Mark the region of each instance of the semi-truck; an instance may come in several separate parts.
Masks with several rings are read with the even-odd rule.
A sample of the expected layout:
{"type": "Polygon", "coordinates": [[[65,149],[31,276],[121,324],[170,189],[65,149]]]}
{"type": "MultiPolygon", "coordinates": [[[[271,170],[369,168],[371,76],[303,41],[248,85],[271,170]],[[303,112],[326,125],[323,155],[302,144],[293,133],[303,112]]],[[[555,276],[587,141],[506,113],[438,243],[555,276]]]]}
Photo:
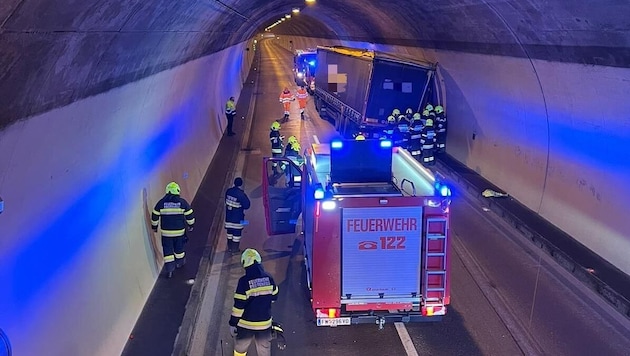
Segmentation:
{"type": "Polygon", "coordinates": [[[433,103],[441,102],[440,93],[435,76],[437,64],[371,50],[364,50],[338,46],[333,47],[317,46],[317,61],[318,69],[315,75],[316,86],[314,95],[316,108],[320,115],[334,122],[336,130],[348,139],[359,132],[372,137],[378,137],[386,123],[387,118],[397,107],[403,114],[408,107],[417,112],[429,102],[433,103]]]}
{"type": "Polygon", "coordinates": [[[263,194],[268,236],[287,234],[303,235],[304,257],[306,280],[310,292],[312,312],[318,326],[333,326],[375,322],[382,328],[386,322],[440,321],[450,303],[449,266],[449,223],[451,192],[443,177],[423,167],[406,150],[392,146],[391,141],[378,139],[356,140],[336,139],[327,144],[313,144],[305,153],[302,161],[263,157],[263,194]],[[279,175],[273,170],[276,165],[292,166],[292,171],[301,173],[279,175]]]}

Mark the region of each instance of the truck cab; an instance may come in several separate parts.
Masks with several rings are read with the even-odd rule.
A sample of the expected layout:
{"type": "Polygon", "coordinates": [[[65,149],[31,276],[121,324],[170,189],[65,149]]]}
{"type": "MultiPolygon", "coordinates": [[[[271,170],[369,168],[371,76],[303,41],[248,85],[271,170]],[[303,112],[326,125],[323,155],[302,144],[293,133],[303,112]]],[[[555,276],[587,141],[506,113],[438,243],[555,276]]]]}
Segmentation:
{"type": "Polygon", "coordinates": [[[284,159],[264,158],[263,171],[263,189],[268,235],[303,233],[307,282],[311,295],[311,306],[318,326],[333,326],[363,323],[375,323],[381,326],[386,322],[438,321],[446,312],[450,299],[449,274],[449,240],[450,190],[440,177],[420,165],[406,150],[392,147],[391,140],[335,140],[328,144],[314,144],[304,152],[304,163],[300,165],[287,161],[283,162],[302,172],[298,185],[290,182],[291,177],[284,177],[281,183],[272,176],[273,163],[284,159]]]}
{"type": "Polygon", "coordinates": [[[315,87],[315,75],[317,67],[317,51],[313,49],[308,49],[306,50],[296,50],[294,57],[294,69],[293,69],[295,81],[298,86],[304,86],[311,95],[314,93],[315,87]]]}

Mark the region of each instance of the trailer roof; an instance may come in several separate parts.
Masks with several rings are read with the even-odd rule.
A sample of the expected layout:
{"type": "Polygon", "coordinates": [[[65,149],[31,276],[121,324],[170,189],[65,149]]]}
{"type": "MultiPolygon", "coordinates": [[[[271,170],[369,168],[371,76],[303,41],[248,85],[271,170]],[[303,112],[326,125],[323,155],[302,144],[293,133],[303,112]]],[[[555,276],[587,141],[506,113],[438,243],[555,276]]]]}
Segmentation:
{"type": "Polygon", "coordinates": [[[435,70],[437,64],[411,57],[398,54],[394,54],[366,49],[360,49],[341,46],[334,46],[330,47],[326,46],[319,46],[316,48],[358,58],[372,61],[376,59],[413,65],[435,70]]]}

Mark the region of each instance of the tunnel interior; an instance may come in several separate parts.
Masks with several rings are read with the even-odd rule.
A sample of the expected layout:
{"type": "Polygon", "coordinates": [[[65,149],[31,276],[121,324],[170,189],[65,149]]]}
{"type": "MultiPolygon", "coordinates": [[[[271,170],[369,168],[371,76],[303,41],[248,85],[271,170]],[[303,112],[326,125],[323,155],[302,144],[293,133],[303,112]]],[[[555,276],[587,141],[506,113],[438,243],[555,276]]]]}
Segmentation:
{"type": "Polygon", "coordinates": [[[230,95],[238,96],[253,60],[253,41],[268,29],[276,43],[288,50],[326,45],[343,45],[402,54],[437,64],[449,122],[448,153],[627,273],[630,269],[625,253],[630,247],[630,223],[625,216],[629,197],[630,157],[625,153],[630,131],[630,21],[630,3],[608,0],[599,3],[534,0],[346,1],[323,0],[307,3],[295,0],[124,1],[120,0],[10,0],[0,3],[0,194],[6,202],[2,216],[0,279],[11,287],[0,299],[0,325],[20,354],[42,354],[42,347],[28,343],[34,334],[57,348],[53,354],[118,354],[156,279],[162,261],[142,217],[171,179],[182,180],[182,191],[193,197],[214,155],[223,131],[223,104],[230,95]],[[56,342],[58,331],[81,322],[96,332],[80,341],[56,342]],[[120,261],[112,266],[106,262],[112,254],[120,261]],[[62,244],[50,236],[63,236],[62,244]],[[112,297],[111,290],[126,291],[112,297]],[[66,303],[79,305],[69,311],[66,303]]]}

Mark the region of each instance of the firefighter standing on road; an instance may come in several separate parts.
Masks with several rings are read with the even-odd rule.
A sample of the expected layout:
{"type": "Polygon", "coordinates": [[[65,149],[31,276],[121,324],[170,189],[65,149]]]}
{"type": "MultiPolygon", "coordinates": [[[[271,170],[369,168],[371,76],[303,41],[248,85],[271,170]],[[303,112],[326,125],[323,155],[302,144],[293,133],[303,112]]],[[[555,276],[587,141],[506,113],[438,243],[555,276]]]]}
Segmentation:
{"type": "Polygon", "coordinates": [[[167,278],[171,278],[175,268],[182,267],[185,263],[185,254],[186,228],[192,231],[195,221],[193,210],[185,199],[180,197],[180,186],[175,182],[171,182],[165,187],[166,194],[155,206],[151,215],[151,223],[153,231],[157,233],[158,223],[161,229],[164,264],[167,275],[167,278]]]}
{"type": "Polygon", "coordinates": [[[387,125],[385,129],[383,130],[384,134],[385,137],[390,140],[393,140],[394,131],[395,131],[397,125],[396,122],[396,118],[392,115],[390,115],[387,119],[387,125]]]}
{"type": "Polygon", "coordinates": [[[296,100],[287,87],[286,86],[281,94],[280,93],[279,101],[283,104],[284,114],[283,120],[286,121],[289,119],[291,101],[292,101],[296,100]]]}
{"type": "Polygon", "coordinates": [[[424,127],[421,132],[422,154],[422,163],[425,165],[434,165],[435,163],[434,157],[435,145],[435,133],[432,119],[427,119],[424,127]]]}
{"type": "Polygon", "coordinates": [[[399,115],[398,117],[398,121],[397,126],[401,136],[400,147],[401,147],[407,150],[409,141],[410,136],[409,131],[409,122],[406,115],[399,115]]]}
{"type": "Polygon", "coordinates": [[[420,113],[415,113],[412,118],[412,121],[409,129],[410,131],[409,150],[411,154],[414,158],[418,158],[421,154],[422,145],[421,140],[421,134],[423,127],[420,113]]]}
{"type": "MultiPolygon", "coordinates": [[[[284,137],[280,133],[281,124],[275,120],[271,125],[269,137],[270,137],[272,157],[277,158],[282,157],[283,151],[283,141],[284,137]]],[[[277,162],[273,161],[272,164],[275,172],[277,166],[277,162]]]]}
{"type": "Polygon", "coordinates": [[[272,324],[271,303],[277,300],[278,288],[271,275],[265,272],[261,264],[262,259],[259,253],[254,249],[248,248],[241,254],[241,262],[246,274],[239,279],[234,296],[234,303],[229,322],[231,334],[234,338],[234,356],[245,356],[252,342],[255,342],[258,356],[271,356],[272,324]]]}
{"type": "Polygon", "coordinates": [[[226,104],[225,112],[227,120],[227,126],[226,130],[228,136],[232,136],[236,134],[233,131],[233,124],[234,118],[236,114],[235,99],[234,97],[230,97],[226,104]]]}
{"type": "Polygon", "coordinates": [[[306,104],[308,96],[308,93],[304,87],[304,85],[303,85],[297,90],[296,95],[300,110],[301,119],[304,119],[304,112],[306,108],[306,104]]]}
{"type": "Polygon", "coordinates": [[[439,153],[445,152],[445,148],[447,127],[447,121],[445,116],[443,106],[439,105],[435,107],[435,121],[436,131],[435,129],[436,135],[436,152],[439,153]]]}
{"type": "Polygon", "coordinates": [[[225,226],[227,237],[227,242],[228,252],[235,253],[240,252],[239,245],[242,235],[242,231],[244,227],[245,217],[244,211],[250,208],[250,200],[242,188],[243,182],[243,178],[237,177],[234,181],[234,186],[228,189],[225,194],[226,213],[225,222],[225,226]]]}

